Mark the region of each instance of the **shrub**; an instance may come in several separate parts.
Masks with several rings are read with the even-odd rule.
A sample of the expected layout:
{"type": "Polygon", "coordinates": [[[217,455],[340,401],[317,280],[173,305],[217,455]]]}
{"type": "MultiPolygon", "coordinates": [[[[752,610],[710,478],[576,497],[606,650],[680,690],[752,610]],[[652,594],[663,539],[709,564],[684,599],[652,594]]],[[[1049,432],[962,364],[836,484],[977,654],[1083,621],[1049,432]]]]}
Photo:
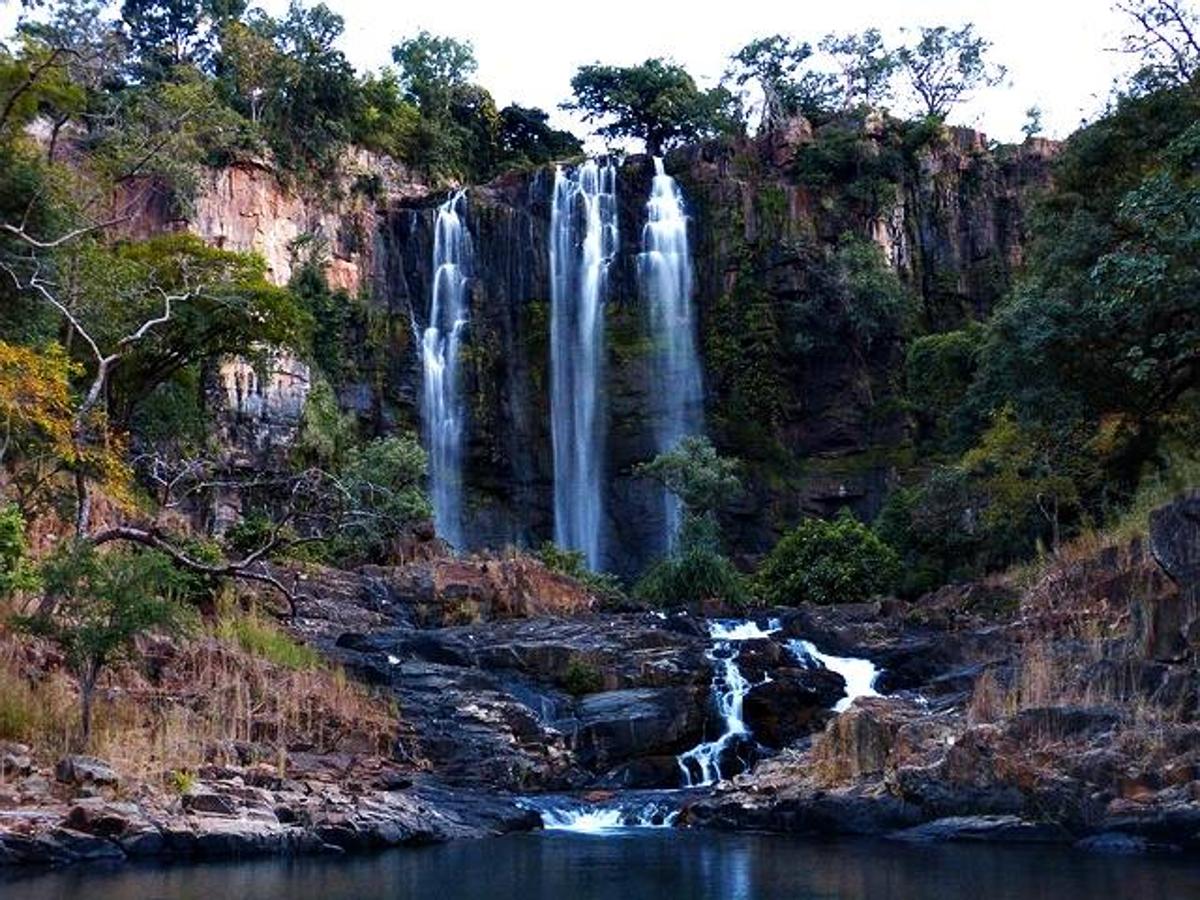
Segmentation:
{"type": "Polygon", "coordinates": [[[603,687],[603,678],[595,666],[583,659],[573,658],[568,664],[561,680],[562,687],[572,695],[579,696],[600,691],[603,687]]]}
{"type": "Polygon", "coordinates": [[[780,540],[759,569],[755,581],[756,595],[766,603],[774,605],[793,605],[805,602],[824,604],[861,601],[890,590],[899,576],[899,562],[895,552],[867,527],[844,510],[833,521],[811,519],[803,522],[780,540]]]}
{"type": "Polygon", "coordinates": [[[659,606],[674,606],[696,601],[714,599],[723,601],[735,607],[743,607],[750,603],[751,597],[744,578],[727,558],[709,547],[693,546],[658,562],[643,576],[634,589],[634,593],[637,598],[659,606]]]}

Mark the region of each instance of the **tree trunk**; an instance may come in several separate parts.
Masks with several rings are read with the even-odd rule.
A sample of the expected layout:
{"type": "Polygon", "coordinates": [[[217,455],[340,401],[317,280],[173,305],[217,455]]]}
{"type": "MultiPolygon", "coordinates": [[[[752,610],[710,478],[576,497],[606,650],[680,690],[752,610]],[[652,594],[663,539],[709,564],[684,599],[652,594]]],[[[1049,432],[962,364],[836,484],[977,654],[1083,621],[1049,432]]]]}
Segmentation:
{"type": "Polygon", "coordinates": [[[86,665],[80,680],[82,741],[84,749],[88,748],[90,744],[92,717],[92,704],[95,687],[99,672],[99,664],[95,662],[90,662],[86,665]]]}

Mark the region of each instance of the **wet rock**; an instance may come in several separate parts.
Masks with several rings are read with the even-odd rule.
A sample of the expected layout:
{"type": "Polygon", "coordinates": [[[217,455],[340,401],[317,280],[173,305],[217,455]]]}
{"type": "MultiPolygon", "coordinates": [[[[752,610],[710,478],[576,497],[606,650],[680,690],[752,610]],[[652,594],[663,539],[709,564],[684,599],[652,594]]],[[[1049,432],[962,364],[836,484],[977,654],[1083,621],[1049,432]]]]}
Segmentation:
{"type": "Polygon", "coordinates": [[[1169,844],[1156,844],[1141,836],[1117,832],[1104,832],[1083,838],[1075,844],[1076,848],[1087,852],[1110,855],[1140,855],[1152,853],[1178,852],[1180,847],[1169,844]]]}
{"type": "Polygon", "coordinates": [[[703,690],[691,687],[645,688],[605,692],[584,697],[577,706],[570,744],[586,766],[603,769],[632,757],[677,752],[699,742],[704,717],[703,690]]]}
{"type": "Polygon", "coordinates": [[[834,714],[830,710],[845,693],[845,682],[842,676],[825,669],[800,669],[791,667],[773,670],[770,681],[756,685],[747,694],[744,701],[744,720],[757,741],[772,748],[781,748],[804,736],[822,729],[834,714]]]}
{"type": "Polygon", "coordinates": [[[1071,841],[1069,833],[1060,826],[1049,823],[1034,822],[1010,815],[979,815],[942,818],[890,834],[891,839],[915,843],[968,842],[1045,843],[1062,843],[1071,841]]]}

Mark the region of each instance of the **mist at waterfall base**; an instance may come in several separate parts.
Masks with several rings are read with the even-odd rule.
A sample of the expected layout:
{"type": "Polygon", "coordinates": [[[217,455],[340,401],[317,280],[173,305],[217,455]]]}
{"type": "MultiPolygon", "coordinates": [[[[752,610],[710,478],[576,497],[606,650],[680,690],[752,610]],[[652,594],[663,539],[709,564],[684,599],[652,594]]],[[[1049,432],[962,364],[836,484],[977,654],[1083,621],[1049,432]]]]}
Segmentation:
{"type": "Polygon", "coordinates": [[[551,297],[551,423],[554,469],[554,541],[561,547],[582,551],[589,568],[600,569],[602,562],[603,532],[602,486],[605,427],[603,408],[604,354],[604,302],[609,267],[618,249],[617,210],[617,163],[612,159],[588,161],[571,170],[556,167],[552,204],[550,237],[551,297]]]}
{"type": "Polygon", "coordinates": [[[1025,846],[912,845],[881,841],[809,841],[781,836],[660,829],[602,837],[568,833],[524,834],[347,857],[303,857],[164,866],[85,867],[32,874],[9,870],[0,871],[0,896],[34,900],[130,900],[221,897],[284,900],[635,900],[642,898],[701,900],[874,900],[945,900],[962,896],[982,900],[1078,900],[1104,897],[1143,900],[1200,896],[1200,863],[1184,854],[1166,858],[1107,857],[1058,848],[1025,846]]]}
{"type": "Polygon", "coordinates": [[[435,223],[433,258],[433,274],[428,321],[422,336],[423,391],[421,409],[423,435],[429,459],[430,494],[437,531],[453,548],[463,547],[462,466],[465,408],[460,375],[460,348],[467,321],[467,293],[473,258],[473,249],[466,223],[466,193],[460,190],[438,208],[435,223]]]}
{"type": "MultiPolygon", "coordinates": [[[[696,324],[693,309],[692,266],[688,241],[688,224],[682,192],[672,177],[666,174],[662,158],[656,156],[650,196],[646,208],[647,220],[643,229],[639,271],[644,302],[647,309],[651,342],[654,348],[655,407],[652,411],[656,452],[661,453],[675,448],[684,437],[703,433],[703,397],[701,368],[696,345],[696,324]]],[[[681,509],[678,499],[664,488],[662,492],[664,508],[663,550],[673,549],[679,533],[681,509]]]]}

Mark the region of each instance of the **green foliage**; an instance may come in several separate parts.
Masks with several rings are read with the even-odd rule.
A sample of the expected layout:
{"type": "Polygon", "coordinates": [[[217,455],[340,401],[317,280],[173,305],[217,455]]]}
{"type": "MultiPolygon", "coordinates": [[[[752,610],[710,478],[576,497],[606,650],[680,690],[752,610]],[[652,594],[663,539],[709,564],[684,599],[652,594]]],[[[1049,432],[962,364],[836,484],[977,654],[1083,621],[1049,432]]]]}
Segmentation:
{"type": "Polygon", "coordinates": [[[113,380],[117,412],[130,411],[159,385],[190,364],[225,355],[254,356],[262,345],[302,347],[307,343],[312,320],[290,292],[267,281],[265,264],[260,257],[213,248],[195,236],[178,234],[122,245],[111,251],[101,247],[81,247],[77,274],[81,292],[87,287],[86,306],[80,313],[94,333],[115,342],[149,318],[163,314],[163,292],[175,294],[170,320],[151,330],[124,359],[113,380]]]}
{"type": "Polygon", "coordinates": [[[690,436],[682,439],[677,447],[660,454],[651,462],[637,467],[635,473],[658,481],[681,502],[684,512],[674,551],[647,571],[634,588],[635,597],[657,605],[667,606],[716,599],[737,607],[745,606],[750,598],[744,578],[721,552],[721,540],[716,514],[742,495],[738,461],[719,456],[706,436],[690,436]]]}
{"type": "Polygon", "coordinates": [[[987,57],[992,43],[976,34],[973,25],[968,24],[956,30],[943,26],[919,28],[919,38],[912,44],[897,51],[897,58],[904,71],[925,115],[943,120],[952,108],[968,99],[977,89],[999,85],[1006,76],[1005,67],[991,64],[987,57]]]}
{"type": "Polygon", "coordinates": [[[897,53],[885,46],[879,29],[871,28],[857,34],[828,34],[819,44],[820,49],[834,58],[841,72],[843,105],[875,108],[887,104],[891,96],[891,79],[898,65],[897,53]]]}
{"type": "Polygon", "coordinates": [[[356,420],[352,413],[343,413],[332,388],[325,379],[314,380],[306,399],[299,432],[292,453],[297,462],[337,471],[343,464],[357,441],[358,432],[356,420]]]}
{"type": "Polygon", "coordinates": [[[167,556],[153,551],[114,551],[102,554],[89,544],[69,542],[44,564],[42,573],[48,595],[56,599],[53,610],[12,620],[17,627],[44,637],[58,645],[70,670],[80,679],[82,732],[85,743],[90,734],[92,695],[99,675],[109,664],[135,656],[137,639],[153,630],[176,634],[190,626],[192,617],[179,599],[193,588],[193,578],[177,570],[167,556]]]}
{"type": "Polygon", "coordinates": [[[961,428],[957,422],[957,415],[975,375],[979,350],[984,334],[983,328],[975,323],[961,330],[925,335],[915,338],[908,346],[906,361],[906,396],[931,433],[937,446],[947,446],[961,428]]]}
{"type": "Polygon", "coordinates": [[[795,605],[806,602],[821,604],[859,602],[892,590],[900,574],[899,561],[894,551],[869,528],[856,520],[845,509],[832,521],[812,519],[804,521],[781,539],[764,561],[755,576],[755,594],[768,605],[795,605]]]}
{"type": "Polygon", "coordinates": [[[294,639],[273,622],[262,618],[253,610],[248,613],[228,613],[222,616],[216,625],[215,634],[221,640],[241,648],[246,653],[280,667],[293,670],[315,670],[322,666],[321,656],[315,649],[294,639]]]}
{"type": "Polygon", "coordinates": [[[560,681],[564,690],[573,695],[580,696],[597,692],[603,689],[603,677],[597,668],[586,660],[575,656],[569,661],[560,681]]]}
{"type": "Polygon", "coordinates": [[[498,161],[501,120],[491,96],[485,89],[468,81],[477,66],[470,43],[422,31],[392,48],[392,56],[398,70],[399,82],[408,100],[420,111],[412,136],[412,161],[434,176],[449,179],[473,178],[481,179],[491,175],[498,161]]]}
{"type": "Polygon", "coordinates": [[[751,597],[745,578],[726,557],[706,546],[690,546],[656,563],[646,572],[634,587],[634,597],[657,606],[667,607],[712,600],[720,601],[738,609],[750,605],[751,597]]]}
{"type": "Polygon", "coordinates": [[[583,585],[605,603],[617,604],[626,598],[618,576],[607,572],[595,572],[587,567],[584,554],[580,551],[565,549],[548,540],[540,546],[536,553],[539,560],[550,570],[574,579],[583,585]]]}
{"type": "Polygon", "coordinates": [[[604,122],[597,132],[607,139],[633,138],[645,141],[648,154],[659,155],[673,144],[741,131],[740,115],[730,94],[723,87],[702,91],[684,68],[656,57],[636,66],[623,67],[597,64],[582,66],[570,82],[575,99],[564,107],[579,111],[587,122],[604,122]]]}
{"type": "Polygon", "coordinates": [[[184,795],[192,791],[198,782],[196,774],[190,770],[173,770],[170,775],[171,787],[178,795],[184,795]]]}
{"type": "Polygon", "coordinates": [[[25,529],[26,523],[20,508],[14,503],[0,504],[0,599],[5,599],[15,593],[34,590],[40,585],[37,574],[28,557],[28,546],[25,529]]]}
{"type": "Polygon", "coordinates": [[[877,346],[894,341],[907,333],[915,318],[915,304],[913,296],[886,261],[880,247],[872,241],[848,233],[843,235],[831,257],[824,261],[818,259],[810,275],[812,282],[810,290],[791,304],[789,311],[797,349],[802,353],[844,346],[865,360],[877,346]]]}
{"type": "Polygon", "coordinates": [[[92,158],[101,173],[116,184],[142,178],[165,195],[165,206],[179,218],[190,213],[203,165],[225,163],[255,150],[256,140],[247,122],[222,102],[212,81],[195,69],[182,67],[173,72],[170,79],[128,89],[107,98],[104,122],[90,137],[92,158]]]}
{"type": "Polygon", "coordinates": [[[812,48],[808,43],[799,44],[787,37],[777,34],[753,40],[731,56],[726,77],[741,88],[751,82],[756,83],[763,96],[763,108],[760,129],[765,132],[778,125],[787,117],[803,113],[807,98],[794,76],[800,65],[812,55],[812,48]]]}
{"type": "Polygon", "coordinates": [[[680,500],[687,512],[694,516],[708,516],[729,505],[741,496],[742,486],[738,473],[740,466],[736,460],[720,456],[708,438],[701,435],[684,437],[675,448],[659,454],[653,461],[635,466],[634,475],[655,479],[680,500]]]}
{"type": "Polygon", "coordinates": [[[348,508],[348,519],[340,539],[349,553],[363,559],[386,561],[396,540],[411,530],[414,525],[428,520],[432,514],[432,508],[424,487],[427,471],[427,456],[416,437],[410,434],[380,438],[350,452],[345,466],[338,477],[348,508]]]}
{"type": "Polygon", "coordinates": [[[582,142],[569,132],[552,128],[548,123],[549,116],[544,110],[512,104],[500,110],[499,119],[498,149],[500,156],[500,165],[506,168],[519,168],[535,166],[580,155],[583,151],[582,142]]]}

